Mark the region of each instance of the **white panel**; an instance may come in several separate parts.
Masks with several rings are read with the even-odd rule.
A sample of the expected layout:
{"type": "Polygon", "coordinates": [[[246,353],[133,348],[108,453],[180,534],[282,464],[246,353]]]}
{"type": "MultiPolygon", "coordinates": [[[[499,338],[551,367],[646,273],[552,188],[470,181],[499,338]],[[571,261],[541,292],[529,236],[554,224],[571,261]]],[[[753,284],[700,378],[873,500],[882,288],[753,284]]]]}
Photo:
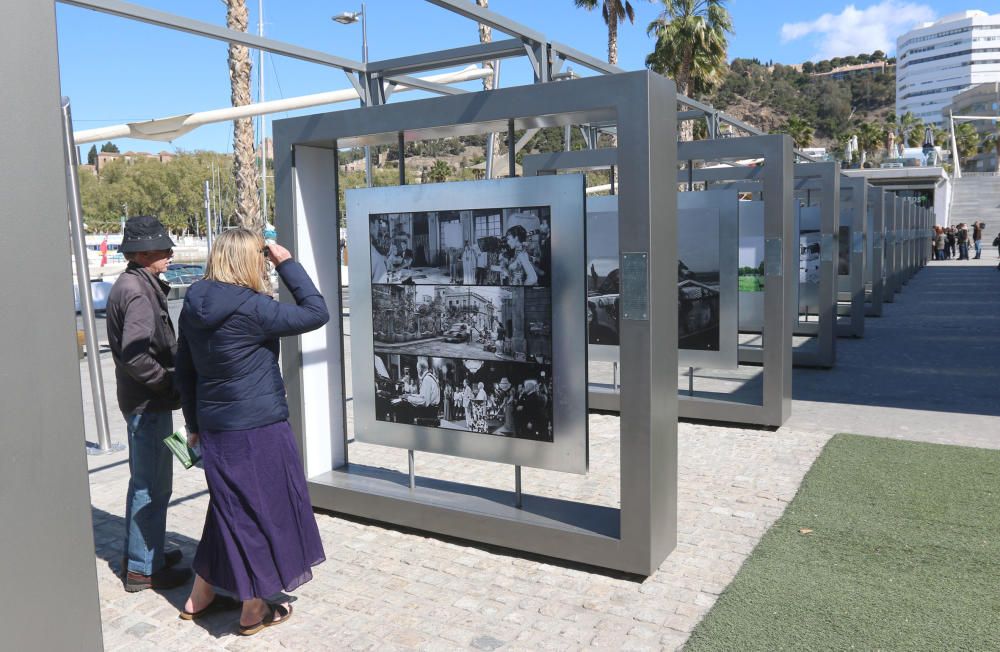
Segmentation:
{"type": "Polygon", "coordinates": [[[344,421],[344,404],[336,398],[342,395],[343,378],[341,372],[341,320],[339,312],[340,266],[338,251],[339,231],[335,209],[337,199],[334,186],[335,162],[332,150],[299,146],[295,150],[295,222],[296,238],[294,256],[305,268],[326,300],[331,316],[330,322],[322,328],[300,336],[303,430],[302,436],[308,478],[345,464],[345,444],[342,438],[331,436],[338,429],[333,425],[344,421]]]}

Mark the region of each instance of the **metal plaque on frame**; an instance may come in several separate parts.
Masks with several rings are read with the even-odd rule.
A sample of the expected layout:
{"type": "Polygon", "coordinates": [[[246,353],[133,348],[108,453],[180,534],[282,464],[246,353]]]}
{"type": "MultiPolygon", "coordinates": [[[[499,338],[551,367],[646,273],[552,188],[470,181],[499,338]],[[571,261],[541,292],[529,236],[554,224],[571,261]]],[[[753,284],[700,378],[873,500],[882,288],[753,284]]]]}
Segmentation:
{"type": "Polygon", "coordinates": [[[579,380],[586,377],[585,231],[579,227],[585,217],[584,176],[566,175],[347,190],[346,197],[349,242],[370,244],[368,252],[353,251],[349,261],[352,296],[351,325],[355,434],[359,441],[483,460],[583,474],[588,468],[587,386],[579,380]]]}
{"type": "Polygon", "coordinates": [[[648,320],[649,287],[648,278],[648,255],[644,252],[622,252],[621,257],[621,315],[624,320],[643,321],[648,320]]]}

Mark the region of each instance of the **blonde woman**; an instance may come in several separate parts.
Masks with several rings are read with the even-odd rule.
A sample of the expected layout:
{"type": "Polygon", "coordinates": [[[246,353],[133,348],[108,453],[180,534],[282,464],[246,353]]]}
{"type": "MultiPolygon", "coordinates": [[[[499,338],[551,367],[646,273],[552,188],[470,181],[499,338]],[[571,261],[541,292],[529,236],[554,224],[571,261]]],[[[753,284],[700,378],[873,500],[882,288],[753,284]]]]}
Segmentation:
{"type": "Polygon", "coordinates": [[[285,248],[275,244],[266,247],[261,236],[243,228],[219,234],[210,253],[204,280],[190,286],[181,312],[176,371],[190,443],[200,442],[210,498],[203,534],[192,565],[197,577],[180,617],[189,621],[209,612],[240,605],[214,592],[219,587],[242,600],[239,632],[246,636],[285,621],[293,614],[291,604],[266,602],[267,597],[294,589],[312,578],[311,568],[326,559],[311,507],[299,454],[289,423],[284,384],[278,366],[279,338],[316,330],[330,319],[323,298],[306,273],[285,248]],[[277,272],[295,299],[295,305],[274,301],[268,293],[267,258],[276,266],[277,272]]]}

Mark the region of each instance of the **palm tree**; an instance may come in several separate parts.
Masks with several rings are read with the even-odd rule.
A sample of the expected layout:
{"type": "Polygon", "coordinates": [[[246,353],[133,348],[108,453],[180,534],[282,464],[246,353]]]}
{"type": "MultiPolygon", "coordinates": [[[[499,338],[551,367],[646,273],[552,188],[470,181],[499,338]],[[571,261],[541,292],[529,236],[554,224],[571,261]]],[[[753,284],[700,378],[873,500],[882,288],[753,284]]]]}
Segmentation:
{"type": "MultiPolygon", "coordinates": [[[[258,175],[256,160],[254,131],[252,119],[248,117],[234,120],[234,162],[233,171],[237,195],[236,202],[236,216],[240,225],[255,232],[263,232],[263,221],[261,217],[258,190],[258,175]]],[[[230,43],[228,53],[228,61],[231,84],[231,102],[233,106],[242,106],[251,103],[250,83],[252,66],[248,49],[245,45],[230,43]]],[[[225,0],[227,8],[227,26],[231,29],[246,32],[248,25],[248,13],[245,0],[225,0]]]]}
{"type": "Polygon", "coordinates": [[[792,139],[796,148],[801,149],[811,146],[814,134],[814,130],[812,126],[804,120],[796,116],[792,116],[786,123],[780,132],[789,135],[792,139]]]}
{"type": "Polygon", "coordinates": [[[909,111],[898,118],[899,127],[904,145],[910,147],[918,147],[922,145],[924,134],[924,126],[922,121],[909,111]]]}
{"type": "MultiPolygon", "coordinates": [[[[676,83],[678,92],[690,97],[705,94],[720,83],[727,66],[727,34],[733,33],[731,16],[725,7],[725,0],[662,0],[665,7],[661,15],[648,26],[646,34],[655,34],[657,40],[653,51],[646,59],[646,65],[654,71],[671,77],[676,83]]],[[[681,140],[690,140],[693,132],[691,121],[681,122],[681,140]]]]}
{"type": "Polygon", "coordinates": [[[866,122],[861,125],[858,137],[860,149],[866,152],[867,156],[874,158],[877,153],[881,152],[886,138],[886,131],[884,126],[874,122],[866,122]]]}
{"type": "Polygon", "coordinates": [[[968,122],[959,124],[955,128],[955,136],[959,155],[962,159],[966,159],[976,155],[979,148],[979,135],[974,125],[968,122]]]}
{"type": "MultiPolygon", "coordinates": [[[[618,63],[618,25],[626,19],[633,23],[635,18],[633,7],[628,0],[600,0],[602,17],[608,28],[608,63],[614,65],[618,63]]],[[[592,10],[598,7],[598,0],[574,0],[576,7],[592,10]]]]}

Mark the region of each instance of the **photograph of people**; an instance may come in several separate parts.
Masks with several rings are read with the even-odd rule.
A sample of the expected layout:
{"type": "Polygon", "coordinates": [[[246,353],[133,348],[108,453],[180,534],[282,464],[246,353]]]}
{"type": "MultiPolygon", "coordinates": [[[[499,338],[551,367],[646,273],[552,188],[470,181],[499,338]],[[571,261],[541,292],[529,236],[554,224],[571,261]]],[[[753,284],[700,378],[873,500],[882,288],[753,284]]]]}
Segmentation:
{"type": "Polygon", "coordinates": [[[619,324],[618,320],[619,292],[618,210],[597,210],[590,208],[587,213],[587,250],[588,270],[587,285],[588,307],[588,344],[615,346],[619,344],[619,324]]]}
{"type": "Polygon", "coordinates": [[[523,226],[515,225],[507,230],[506,237],[508,252],[505,256],[505,263],[501,268],[501,279],[503,285],[514,285],[533,286],[538,284],[538,276],[527,252],[526,245],[528,239],[527,232],[523,226]]]}
{"type": "Polygon", "coordinates": [[[550,365],[422,356],[380,352],[375,354],[376,419],[383,422],[417,425],[542,441],[552,442],[552,378],[550,365]],[[411,369],[415,369],[419,379],[416,390],[407,390],[404,379],[411,369]],[[443,400],[449,396],[454,398],[454,405],[448,408],[443,400]]]}
{"type": "Polygon", "coordinates": [[[370,216],[372,282],[376,284],[459,285],[468,286],[550,286],[551,247],[550,208],[544,206],[507,208],[379,214],[370,216]]]}
{"type": "Polygon", "coordinates": [[[389,351],[417,355],[457,358],[471,357],[543,363],[551,363],[551,289],[542,287],[508,287],[396,284],[372,286],[372,310],[373,340],[376,352],[389,351]]]}

